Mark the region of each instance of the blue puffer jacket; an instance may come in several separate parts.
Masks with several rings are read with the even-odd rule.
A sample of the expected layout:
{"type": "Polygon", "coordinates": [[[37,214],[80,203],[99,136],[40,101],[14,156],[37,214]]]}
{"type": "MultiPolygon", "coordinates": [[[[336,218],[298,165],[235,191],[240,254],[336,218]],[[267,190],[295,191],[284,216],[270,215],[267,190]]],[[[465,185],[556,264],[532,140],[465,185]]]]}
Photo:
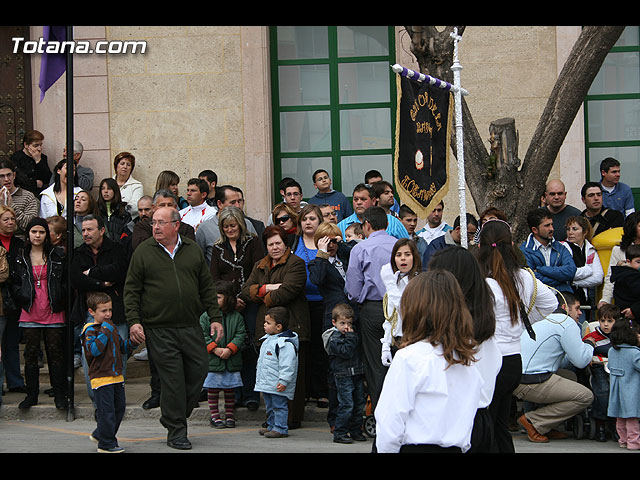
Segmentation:
{"type": "Polygon", "coordinates": [[[289,400],[293,400],[296,384],[296,379],[298,367],[298,358],[297,354],[299,346],[298,335],[289,329],[277,335],[265,335],[259,340],[263,340],[257,364],[255,391],[286,396],[289,400]],[[275,387],[279,383],[287,387],[283,392],[278,392],[275,387]]]}
{"type": "Polygon", "coordinates": [[[573,292],[571,285],[577,270],[575,263],[568,249],[555,240],[552,241],[551,248],[550,265],[547,267],[543,254],[535,248],[534,234],[530,234],[525,242],[521,244],[520,248],[526,259],[528,266],[534,271],[536,278],[545,284],[560,291],[573,292]]]}

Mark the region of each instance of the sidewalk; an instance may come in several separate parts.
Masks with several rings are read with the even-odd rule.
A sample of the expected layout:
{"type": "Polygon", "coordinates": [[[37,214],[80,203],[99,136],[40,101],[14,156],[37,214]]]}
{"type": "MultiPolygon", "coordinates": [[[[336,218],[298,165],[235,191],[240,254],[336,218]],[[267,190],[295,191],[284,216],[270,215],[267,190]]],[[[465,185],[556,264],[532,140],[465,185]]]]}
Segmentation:
{"type": "MultiPolygon", "coordinates": [[[[87,392],[82,368],[75,369],[73,409],[63,410],[56,410],[53,398],[44,393],[50,386],[46,362],[40,370],[40,393],[38,399],[38,404],[27,410],[18,410],[18,405],[25,397],[24,393],[5,392],[0,409],[0,418],[8,419],[31,420],[40,418],[55,419],[65,419],[69,421],[76,419],[94,419],[94,409],[87,392]]],[[[127,363],[127,378],[125,382],[125,389],[127,404],[125,419],[141,419],[146,418],[158,420],[160,416],[160,409],[143,410],[142,405],[150,396],[148,361],[139,361],[131,357],[127,363]]],[[[266,416],[264,405],[261,401],[258,411],[250,411],[246,408],[238,407],[235,412],[237,420],[263,421],[266,416]]],[[[326,422],[327,408],[317,408],[314,403],[309,403],[306,408],[304,420],[311,422],[326,422]]],[[[193,411],[190,420],[201,420],[208,424],[209,418],[209,410],[206,401],[201,401],[198,408],[193,411]]]]}

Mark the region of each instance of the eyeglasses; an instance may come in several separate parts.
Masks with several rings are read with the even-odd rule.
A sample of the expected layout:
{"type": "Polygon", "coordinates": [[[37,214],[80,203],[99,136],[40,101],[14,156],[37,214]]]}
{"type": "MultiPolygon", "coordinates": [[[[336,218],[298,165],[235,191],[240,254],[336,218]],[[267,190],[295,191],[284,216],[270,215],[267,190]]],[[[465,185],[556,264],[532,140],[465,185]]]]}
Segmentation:
{"type": "Polygon", "coordinates": [[[166,224],[175,223],[177,222],[175,221],[169,221],[157,220],[159,221],[152,220],[150,223],[152,227],[158,226],[161,227],[165,226],[166,224]]]}
{"type": "Polygon", "coordinates": [[[288,215],[284,215],[277,218],[276,217],[276,222],[277,224],[284,223],[290,219],[291,217],[288,215]]]}

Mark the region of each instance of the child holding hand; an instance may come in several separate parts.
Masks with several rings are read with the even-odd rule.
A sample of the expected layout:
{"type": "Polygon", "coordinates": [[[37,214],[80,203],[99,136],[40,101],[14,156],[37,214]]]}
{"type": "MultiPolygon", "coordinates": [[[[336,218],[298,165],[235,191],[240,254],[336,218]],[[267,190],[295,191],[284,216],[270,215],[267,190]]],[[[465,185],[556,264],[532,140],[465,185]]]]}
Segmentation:
{"type": "Polygon", "coordinates": [[[235,428],[235,417],[234,413],[235,399],[235,388],[243,385],[241,376],[242,360],[241,350],[247,338],[247,334],[243,317],[236,309],[236,291],[233,283],[228,281],[217,281],[215,285],[219,304],[222,314],[222,323],[224,330],[224,336],[216,341],[211,337],[210,319],[205,311],[200,318],[201,324],[209,357],[208,372],[203,385],[207,390],[210,413],[210,425],[215,428],[235,428]],[[219,399],[221,391],[224,397],[224,404],[225,418],[223,422],[219,410],[219,399]]]}

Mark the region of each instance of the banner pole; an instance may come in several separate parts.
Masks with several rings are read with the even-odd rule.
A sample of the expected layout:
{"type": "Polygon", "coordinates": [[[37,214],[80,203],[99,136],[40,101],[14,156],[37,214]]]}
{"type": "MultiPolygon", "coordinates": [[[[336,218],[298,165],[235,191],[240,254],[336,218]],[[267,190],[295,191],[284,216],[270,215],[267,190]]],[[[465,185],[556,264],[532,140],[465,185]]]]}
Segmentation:
{"type": "Polygon", "coordinates": [[[460,236],[461,244],[464,248],[468,248],[466,211],[466,200],[463,138],[462,108],[461,99],[462,95],[460,85],[460,72],[462,68],[458,58],[458,43],[462,37],[458,35],[457,26],[451,34],[454,41],[454,53],[453,64],[451,68],[454,77],[455,119],[458,168],[458,189],[460,209],[460,236]]]}

